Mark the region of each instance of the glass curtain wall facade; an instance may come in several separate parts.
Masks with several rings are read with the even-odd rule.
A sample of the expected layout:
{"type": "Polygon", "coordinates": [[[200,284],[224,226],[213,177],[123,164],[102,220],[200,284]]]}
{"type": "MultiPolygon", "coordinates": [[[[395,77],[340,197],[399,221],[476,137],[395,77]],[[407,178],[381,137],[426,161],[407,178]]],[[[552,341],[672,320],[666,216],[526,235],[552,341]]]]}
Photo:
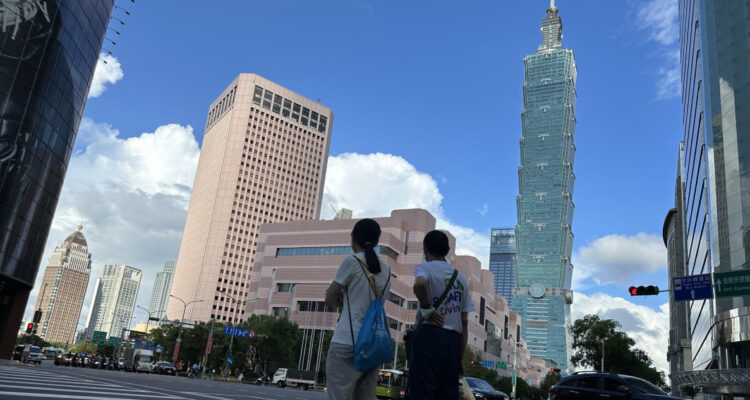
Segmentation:
{"type": "Polygon", "coordinates": [[[0,158],[0,328],[0,358],[9,358],[28,297],[36,277],[77,131],[113,6],[113,0],[17,0],[0,2],[0,158]]]}
{"type": "Polygon", "coordinates": [[[521,165],[519,169],[519,195],[517,199],[518,224],[516,229],[517,249],[517,276],[512,309],[521,314],[524,322],[521,335],[527,343],[533,357],[546,359],[548,366],[557,366],[563,370],[567,370],[571,342],[569,337],[572,265],[570,261],[573,238],[571,227],[574,207],[572,196],[575,177],[573,173],[576,93],[575,88],[577,72],[573,51],[561,47],[562,25],[557,8],[551,5],[542,24],[543,43],[536,52],[525,57],[524,109],[522,113],[521,165]]]}
{"type": "MultiPolygon", "coordinates": [[[[750,34],[750,0],[680,0],[679,7],[684,144],[684,208],[686,261],[688,274],[717,273],[750,269],[750,34]]],[[[692,351],[692,372],[671,374],[672,384],[683,384],[698,388],[707,395],[721,393],[729,394],[748,393],[749,388],[741,377],[742,370],[750,366],[750,295],[691,301],[689,317],[692,351]],[[703,375],[712,370],[713,383],[704,383],[703,375]]]]}
{"type": "Polygon", "coordinates": [[[515,228],[492,228],[491,233],[490,260],[489,270],[493,273],[495,293],[504,297],[510,306],[512,305],[512,293],[515,286],[515,259],[516,249],[515,228]]]}

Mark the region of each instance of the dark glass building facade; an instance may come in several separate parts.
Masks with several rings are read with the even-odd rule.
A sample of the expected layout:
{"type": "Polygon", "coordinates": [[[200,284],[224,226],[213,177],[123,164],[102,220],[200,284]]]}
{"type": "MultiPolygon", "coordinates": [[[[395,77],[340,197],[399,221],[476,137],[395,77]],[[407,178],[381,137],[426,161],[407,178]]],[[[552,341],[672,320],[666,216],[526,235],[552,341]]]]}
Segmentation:
{"type": "Polygon", "coordinates": [[[516,249],[515,228],[494,228],[491,230],[490,263],[489,270],[493,273],[495,293],[504,297],[510,306],[512,303],[512,292],[515,285],[515,261],[516,249]]]}
{"type": "Polygon", "coordinates": [[[14,344],[28,296],[36,277],[78,128],[113,6],[113,0],[20,0],[0,3],[0,131],[0,358],[8,358],[14,344]]]}
{"type": "MultiPolygon", "coordinates": [[[[684,144],[683,164],[685,251],[686,268],[689,275],[750,270],[750,33],[750,0],[680,0],[679,7],[684,144]]],[[[689,302],[689,329],[692,348],[692,371],[671,373],[670,377],[673,385],[695,388],[703,398],[719,398],[713,396],[743,394],[745,400],[750,390],[746,372],[750,365],[750,294],[689,302]]]]}

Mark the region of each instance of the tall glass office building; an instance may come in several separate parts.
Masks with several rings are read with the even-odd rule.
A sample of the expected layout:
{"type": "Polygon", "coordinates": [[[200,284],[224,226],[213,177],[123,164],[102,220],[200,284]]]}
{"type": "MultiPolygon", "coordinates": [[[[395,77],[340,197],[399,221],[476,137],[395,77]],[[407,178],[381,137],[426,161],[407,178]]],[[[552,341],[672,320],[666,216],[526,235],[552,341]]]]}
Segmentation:
{"type": "MultiPolygon", "coordinates": [[[[683,172],[684,197],[685,261],[688,275],[750,270],[750,34],[750,0],[680,0],[679,7],[684,145],[683,172]]],[[[750,294],[689,302],[689,323],[692,357],[692,370],[670,374],[672,384],[697,388],[705,398],[722,395],[750,394],[747,370],[750,366],[750,294]]]]}
{"type": "Polygon", "coordinates": [[[519,169],[519,195],[517,199],[518,224],[516,228],[517,250],[517,276],[512,309],[521,314],[523,319],[522,335],[533,357],[546,359],[548,365],[567,370],[570,351],[570,306],[572,302],[571,279],[573,268],[570,260],[573,238],[571,227],[574,207],[572,200],[574,177],[573,173],[576,93],[575,88],[577,72],[573,51],[561,47],[562,23],[553,0],[542,23],[543,43],[536,52],[525,57],[524,109],[522,113],[521,165],[519,169]]]}
{"type": "Polygon", "coordinates": [[[113,0],[13,0],[0,3],[0,358],[9,358],[18,332],[26,303],[36,277],[82,114],[113,6],[113,0]]]}
{"type": "Polygon", "coordinates": [[[515,259],[516,249],[515,228],[492,228],[491,233],[490,260],[489,270],[493,273],[495,293],[504,297],[507,301],[509,305],[512,305],[512,292],[515,285],[515,259]]]}

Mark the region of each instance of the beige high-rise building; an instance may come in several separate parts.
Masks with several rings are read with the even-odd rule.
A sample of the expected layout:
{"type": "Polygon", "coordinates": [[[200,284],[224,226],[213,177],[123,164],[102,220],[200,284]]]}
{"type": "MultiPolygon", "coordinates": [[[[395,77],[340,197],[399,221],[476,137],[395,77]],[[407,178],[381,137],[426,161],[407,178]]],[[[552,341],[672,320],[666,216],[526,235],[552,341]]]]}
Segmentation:
{"type": "Polygon", "coordinates": [[[107,332],[107,337],[122,337],[124,329],[130,329],[140,284],[142,277],[142,271],[131,266],[116,264],[105,264],[101,276],[97,279],[87,321],[86,338],[92,338],[95,331],[107,332]]]}
{"type": "Polygon", "coordinates": [[[212,318],[222,321],[240,321],[245,319],[245,307],[234,302],[246,300],[261,224],[294,220],[317,219],[320,212],[333,117],[330,109],[255,74],[240,74],[209,107],[203,143],[174,276],[167,312],[167,319],[179,320],[184,313],[186,320],[208,321],[212,318]],[[187,306],[183,305],[193,301],[200,301],[187,306]]]}
{"type": "Polygon", "coordinates": [[[82,226],[78,226],[78,230],[67,237],[52,253],[45,271],[35,309],[42,311],[42,317],[37,327],[37,332],[39,336],[49,342],[73,342],[79,317],[88,285],[91,268],[91,255],[88,251],[87,241],[81,231],[82,226]]]}

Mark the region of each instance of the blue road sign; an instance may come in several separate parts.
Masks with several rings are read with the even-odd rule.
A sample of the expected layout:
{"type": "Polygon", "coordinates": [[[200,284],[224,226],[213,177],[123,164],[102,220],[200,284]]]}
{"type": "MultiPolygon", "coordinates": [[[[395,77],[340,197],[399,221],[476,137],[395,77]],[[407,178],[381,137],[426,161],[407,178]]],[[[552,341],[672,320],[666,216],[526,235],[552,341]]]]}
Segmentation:
{"type": "Polygon", "coordinates": [[[712,283],[711,274],[704,274],[702,275],[694,275],[674,278],[673,283],[675,301],[697,300],[713,298],[712,283]]]}
{"type": "Polygon", "coordinates": [[[237,327],[234,332],[234,336],[239,337],[248,337],[249,333],[250,332],[246,329],[237,327]]]}
{"type": "Polygon", "coordinates": [[[156,345],[156,349],[159,351],[161,351],[163,349],[162,345],[158,344],[160,345],[156,345]]]}
{"type": "Polygon", "coordinates": [[[233,359],[231,358],[227,358],[227,364],[230,364],[231,365],[233,361],[233,359]]]}
{"type": "Polygon", "coordinates": [[[224,329],[224,334],[231,335],[233,334],[234,336],[239,337],[248,337],[249,330],[237,327],[225,326],[224,329]]]}

